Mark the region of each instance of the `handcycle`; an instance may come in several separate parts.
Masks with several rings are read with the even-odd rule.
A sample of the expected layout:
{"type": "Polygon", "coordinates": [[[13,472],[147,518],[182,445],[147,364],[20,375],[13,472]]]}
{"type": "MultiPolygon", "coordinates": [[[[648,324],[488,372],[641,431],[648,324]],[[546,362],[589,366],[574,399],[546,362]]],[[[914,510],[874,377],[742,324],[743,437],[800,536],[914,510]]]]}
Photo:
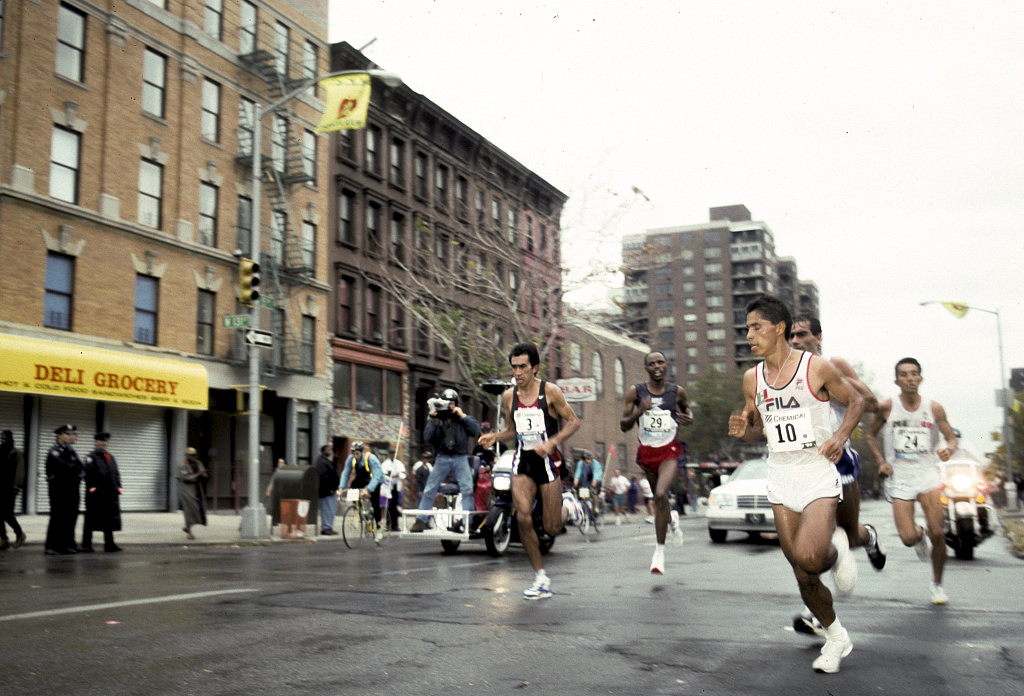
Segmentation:
{"type": "Polygon", "coordinates": [[[364,499],[361,495],[363,489],[351,488],[346,490],[345,498],[348,505],[342,516],[342,535],[344,542],[348,548],[353,549],[361,545],[365,538],[375,539],[376,543],[380,545],[380,539],[375,537],[376,525],[373,515],[373,508],[368,498],[364,499]]]}

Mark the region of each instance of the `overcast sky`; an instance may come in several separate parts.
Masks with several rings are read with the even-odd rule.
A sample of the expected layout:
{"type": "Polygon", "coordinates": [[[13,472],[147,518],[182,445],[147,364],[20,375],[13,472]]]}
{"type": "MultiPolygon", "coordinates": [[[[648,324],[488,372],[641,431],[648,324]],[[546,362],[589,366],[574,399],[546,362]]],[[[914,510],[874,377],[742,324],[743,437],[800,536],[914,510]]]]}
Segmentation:
{"type": "Polygon", "coordinates": [[[994,392],[1001,380],[995,315],[973,311],[959,320],[939,306],[920,307],[922,301],[954,301],[1001,312],[1006,369],[1024,366],[1024,42],[1024,5],[1018,2],[917,0],[898,2],[697,2],[692,0],[523,2],[479,0],[330,0],[330,41],[347,41],[374,60],[571,197],[563,218],[563,259],[591,259],[574,265],[575,276],[621,259],[620,237],[653,228],[705,222],[709,207],[742,203],[774,232],[777,253],[797,258],[800,276],[818,284],[826,351],[859,363],[880,397],[895,395],[892,371],[897,358],[913,355],[923,364],[923,395],[938,400],[975,449],[992,449],[988,433],[1002,423],[994,392]]]}

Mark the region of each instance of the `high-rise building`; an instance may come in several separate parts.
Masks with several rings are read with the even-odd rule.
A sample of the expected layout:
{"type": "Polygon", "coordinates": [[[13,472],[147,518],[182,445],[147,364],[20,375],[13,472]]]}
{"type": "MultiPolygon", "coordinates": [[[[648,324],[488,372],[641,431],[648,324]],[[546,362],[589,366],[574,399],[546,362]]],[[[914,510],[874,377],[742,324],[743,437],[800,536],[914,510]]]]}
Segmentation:
{"type": "Polygon", "coordinates": [[[686,380],[710,368],[726,371],[730,366],[742,368],[754,361],[746,341],[745,304],[761,294],[775,294],[789,303],[794,312],[818,313],[818,300],[816,284],[798,279],[795,259],[776,257],[773,233],[765,222],[753,221],[745,205],[711,208],[707,223],[653,229],[625,237],[622,244],[625,280],[621,302],[623,308],[622,327],[627,334],[664,352],[672,365],[671,377],[686,380]]]}
{"type": "Polygon", "coordinates": [[[111,448],[121,461],[124,511],[176,508],[175,475],[188,445],[196,448],[212,473],[207,488],[210,509],[237,509],[248,503],[248,409],[259,408],[261,492],[278,456],[290,463],[308,463],[325,433],[328,386],[325,356],[328,277],[326,265],[326,139],[313,136],[323,105],[312,91],[287,102],[257,124],[254,114],[327,68],[327,2],[323,0],[127,0],[0,2],[0,369],[0,423],[14,431],[28,463],[27,511],[48,510],[43,462],[58,423],[78,425],[80,452],[89,452],[95,431],[111,431],[111,448]],[[272,348],[262,350],[262,405],[245,403],[242,390],[249,382],[244,325],[252,311],[238,302],[239,259],[253,254],[253,239],[259,240],[263,303],[258,304],[261,327],[271,331],[272,348]],[[251,198],[256,129],[265,137],[256,161],[266,196],[251,198]],[[253,231],[254,209],[263,223],[253,231]]]}

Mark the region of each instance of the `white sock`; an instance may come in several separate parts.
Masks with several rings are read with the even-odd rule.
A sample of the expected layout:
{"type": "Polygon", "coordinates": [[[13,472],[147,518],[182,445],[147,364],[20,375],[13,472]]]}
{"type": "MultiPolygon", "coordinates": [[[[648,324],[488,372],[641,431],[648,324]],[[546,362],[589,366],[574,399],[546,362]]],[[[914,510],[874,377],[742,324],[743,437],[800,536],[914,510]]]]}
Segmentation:
{"type": "Polygon", "coordinates": [[[656,543],[656,552],[660,551],[663,553],[665,549],[665,544],[661,543],[663,544],[656,543]]]}
{"type": "Polygon", "coordinates": [[[826,638],[830,640],[834,640],[841,637],[844,630],[838,618],[829,626],[825,628],[826,638]]]}
{"type": "Polygon", "coordinates": [[[543,568],[535,572],[536,574],[535,579],[538,581],[549,580],[545,570],[543,568]]]}

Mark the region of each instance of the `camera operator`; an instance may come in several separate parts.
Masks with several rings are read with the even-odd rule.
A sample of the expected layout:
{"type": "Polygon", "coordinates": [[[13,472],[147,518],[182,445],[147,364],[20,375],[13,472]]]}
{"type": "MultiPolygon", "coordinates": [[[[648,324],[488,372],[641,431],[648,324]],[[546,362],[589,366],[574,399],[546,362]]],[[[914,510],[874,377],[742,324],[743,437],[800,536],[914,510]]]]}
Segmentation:
{"type": "MultiPolygon", "coordinates": [[[[430,412],[423,436],[424,442],[429,443],[436,453],[435,461],[419,503],[419,509],[427,510],[432,508],[439,486],[449,474],[453,474],[460,488],[463,510],[471,512],[474,508],[473,480],[468,460],[471,441],[475,442],[482,430],[476,419],[464,413],[459,405],[460,397],[454,389],[445,389],[440,396],[428,400],[430,412]]],[[[411,528],[410,532],[423,532],[428,517],[419,516],[411,528]]],[[[456,531],[461,531],[461,521],[456,523],[456,531]]]]}

